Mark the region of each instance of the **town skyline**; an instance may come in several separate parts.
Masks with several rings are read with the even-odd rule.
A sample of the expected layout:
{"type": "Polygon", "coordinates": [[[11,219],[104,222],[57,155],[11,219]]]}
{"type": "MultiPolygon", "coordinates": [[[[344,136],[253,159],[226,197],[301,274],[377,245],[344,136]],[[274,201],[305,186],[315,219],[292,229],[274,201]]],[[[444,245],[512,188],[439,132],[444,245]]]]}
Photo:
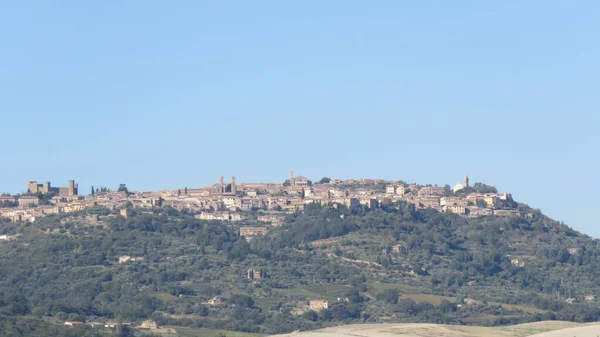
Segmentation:
{"type": "MultiPolygon", "coordinates": [[[[129,190],[124,182],[116,190],[105,186],[91,187],[88,193],[79,193],[79,183],[69,179],[67,187],[56,187],[50,182],[27,181],[27,193],[13,195],[7,194],[0,195],[0,216],[15,222],[35,222],[47,215],[76,212],[97,207],[121,211],[122,216],[127,217],[129,208],[155,209],[169,206],[180,211],[185,211],[202,220],[241,221],[254,218],[256,213],[260,222],[265,222],[277,227],[286,214],[303,212],[307,206],[313,204],[352,208],[363,207],[373,210],[398,202],[410,204],[416,209],[430,209],[467,217],[491,216],[532,218],[541,215],[540,211],[516,202],[510,193],[498,191],[496,187],[479,182],[471,183],[468,175],[464,175],[462,183],[441,186],[430,184],[417,184],[399,180],[370,179],[366,178],[341,180],[336,178],[325,177],[313,182],[305,176],[296,174],[294,170],[290,170],[288,178],[283,182],[239,182],[234,175],[227,180],[221,175],[216,183],[200,187],[187,187],[155,191],[129,190]]],[[[250,227],[252,233],[264,234],[268,231],[268,227],[250,227]]]]}
{"type": "MultiPolygon", "coordinates": [[[[576,229],[594,237],[600,237],[600,229],[592,226],[586,226],[586,223],[578,223],[574,221],[568,221],[569,217],[558,217],[562,212],[553,212],[553,206],[543,202],[543,195],[537,195],[534,193],[522,193],[527,191],[522,191],[517,185],[513,188],[505,188],[506,185],[510,186],[511,179],[505,180],[506,177],[499,177],[498,181],[504,182],[504,184],[496,184],[493,179],[477,179],[482,175],[475,171],[476,175],[471,176],[472,182],[480,182],[495,186],[504,191],[510,191],[516,200],[527,204],[534,208],[541,210],[558,221],[563,221],[568,225],[576,229]]],[[[124,180],[115,182],[97,184],[84,181],[76,180],[80,185],[79,190],[82,195],[89,195],[92,186],[95,188],[106,187],[112,190],[117,190],[120,184],[126,184],[129,189],[133,191],[164,191],[182,189],[186,187],[191,188],[200,188],[214,184],[218,181],[219,175],[215,178],[203,176],[197,180],[197,185],[182,183],[180,187],[164,182],[160,184],[144,183],[140,184],[139,182],[132,184],[124,180]]],[[[448,185],[452,187],[461,180],[464,175],[459,179],[455,175],[454,179],[445,175],[446,182],[439,179],[435,181],[421,177],[424,181],[415,181],[400,178],[396,179],[385,178],[363,177],[362,179],[380,179],[391,181],[403,181],[406,183],[411,183],[423,185],[432,185],[443,186],[448,185]]],[[[243,170],[233,170],[229,169],[226,171],[231,172],[238,171],[237,178],[240,183],[254,183],[258,182],[273,183],[282,183],[289,178],[289,169],[281,171],[288,174],[276,174],[277,178],[273,178],[269,182],[266,178],[262,181],[258,180],[244,179],[243,170]]],[[[11,189],[3,188],[0,193],[18,194],[28,192],[24,187],[28,181],[26,183],[16,184],[10,184],[21,186],[11,189]]],[[[335,179],[345,180],[352,179],[361,179],[348,176],[344,176],[337,178],[333,175],[321,175],[319,178],[315,177],[320,175],[312,173],[309,179],[316,181],[326,176],[335,179]]],[[[62,184],[66,184],[73,177],[67,176],[62,184]]],[[[47,179],[39,179],[37,181],[47,181],[47,179]]],[[[63,181],[55,180],[50,180],[60,183],[63,181]]],[[[301,175],[305,175],[303,170],[301,175]]],[[[485,172],[482,172],[485,178],[485,172]]],[[[1,186],[9,186],[5,184],[1,186]]]]}
{"type": "MultiPolygon", "coordinates": [[[[388,179],[380,177],[357,177],[341,178],[333,176],[324,175],[319,178],[308,177],[300,173],[297,177],[303,177],[315,183],[324,178],[343,181],[348,180],[370,180],[393,181],[401,181],[408,184],[426,185],[443,186],[448,185],[451,187],[464,181],[470,179],[468,175],[465,175],[454,184],[448,183],[443,184],[431,183],[414,182],[402,179],[388,179]]],[[[44,188],[46,188],[46,193],[50,186],[59,189],[59,187],[55,187],[54,180],[43,179],[45,180],[31,180],[27,181],[26,188],[18,191],[0,191],[0,194],[8,194],[12,195],[30,193],[36,193],[44,188]],[[31,191],[31,185],[38,185],[36,191],[31,191]],[[43,187],[48,184],[48,187],[43,187]]],[[[152,191],[175,190],[187,187],[190,188],[202,188],[214,184],[208,183],[207,184],[195,185],[187,184],[183,187],[151,188],[134,188],[133,191],[152,191]]],[[[87,191],[90,192],[92,187],[96,188],[103,187],[114,190],[118,189],[119,185],[127,185],[126,182],[113,183],[112,185],[100,184],[84,183],[83,187],[88,187],[87,191]],[[117,187],[112,188],[113,185],[117,187]]],[[[229,177],[241,183],[260,183],[279,184],[283,183],[291,178],[288,171],[288,177],[281,181],[277,180],[249,181],[238,180],[237,175],[229,177]]],[[[69,179],[68,182],[69,185],[74,184],[74,188],[80,191],[84,195],[86,194],[86,188],[78,189],[79,180],[69,179]]],[[[216,180],[228,178],[224,175],[220,175],[216,180]]],[[[291,169],[291,173],[294,174],[295,170],[291,169]]]]}

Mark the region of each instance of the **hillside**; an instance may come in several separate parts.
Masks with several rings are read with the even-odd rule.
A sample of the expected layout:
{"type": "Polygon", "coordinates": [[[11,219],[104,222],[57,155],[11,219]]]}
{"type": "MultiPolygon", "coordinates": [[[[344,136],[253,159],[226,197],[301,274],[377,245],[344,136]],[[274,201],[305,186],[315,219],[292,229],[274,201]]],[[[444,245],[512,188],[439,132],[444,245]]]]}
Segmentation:
{"type": "MultiPolygon", "coordinates": [[[[78,335],[88,327],[66,329],[62,327],[64,321],[128,322],[133,327],[150,318],[173,333],[184,336],[205,335],[212,330],[226,336],[231,331],[259,334],[274,334],[351,323],[422,322],[467,325],[501,325],[556,319],[579,322],[597,321],[600,310],[595,296],[600,288],[600,275],[598,242],[532,210],[529,217],[489,217],[468,218],[429,209],[418,210],[411,204],[397,202],[382,205],[380,209],[308,206],[304,213],[289,214],[282,226],[270,228],[268,234],[248,242],[238,234],[240,226],[254,225],[251,220],[240,222],[207,221],[195,219],[192,214],[167,207],[148,210],[130,209],[126,219],[119,212],[101,208],[45,217],[34,223],[2,223],[1,231],[14,239],[0,243],[0,330],[3,336],[25,336],[32,331],[55,329],[51,335],[78,335]],[[308,304],[311,299],[326,300],[328,308],[320,310],[308,304]]],[[[100,329],[92,332],[100,335],[131,334],[130,328],[100,329]]]]}

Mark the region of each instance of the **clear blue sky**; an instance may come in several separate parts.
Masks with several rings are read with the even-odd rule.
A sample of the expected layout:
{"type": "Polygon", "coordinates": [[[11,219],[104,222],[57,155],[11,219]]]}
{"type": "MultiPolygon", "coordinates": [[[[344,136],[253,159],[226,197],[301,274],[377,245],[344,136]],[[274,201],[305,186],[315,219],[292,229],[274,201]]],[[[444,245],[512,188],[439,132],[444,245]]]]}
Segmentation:
{"type": "Polygon", "coordinates": [[[130,189],[158,189],[201,186],[218,181],[219,175],[236,176],[242,182],[286,180],[290,167],[314,180],[323,176],[399,179],[417,183],[454,184],[468,173],[472,180],[488,183],[590,235],[600,236],[598,216],[599,191],[600,3],[596,1],[221,1],[5,1],[0,3],[0,132],[3,141],[0,170],[0,192],[24,192],[27,180],[50,181],[59,186],[75,178],[85,194],[91,185],[113,187],[125,182],[130,189]]]}

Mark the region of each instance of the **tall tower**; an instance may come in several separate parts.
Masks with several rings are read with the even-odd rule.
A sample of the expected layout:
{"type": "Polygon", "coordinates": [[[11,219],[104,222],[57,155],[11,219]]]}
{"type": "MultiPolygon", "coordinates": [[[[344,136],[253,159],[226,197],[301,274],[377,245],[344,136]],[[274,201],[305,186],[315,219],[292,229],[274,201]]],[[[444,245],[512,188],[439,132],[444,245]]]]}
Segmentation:
{"type": "Polygon", "coordinates": [[[68,192],[69,196],[73,196],[77,194],[75,190],[75,181],[73,180],[69,180],[68,185],[68,192]]]}
{"type": "Polygon", "coordinates": [[[39,186],[36,181],[29,181],[28,186],[28,188],[27,192],[30,193],[37,193],[39,189],[38,186],[39,186]]]}
{"type": "Polygon", "coordinates": [[[469,187],[469,179],[468,175],[465,175],[464,180],[464,184],[465,188],[469,187]]]}
{"type": "Polygon", "coordinates": [[[224,183],[224,176],[220,176],[219,185],[219,193],[222,194],[225,192],[224,183]]]}
{"type": "Polygon", "coordinates": [[[290,184],[291,186],[295,186],[294,170],[292,169],[290,172],[290,184]]]}
{"type": "Polygon", "coordinates": [[[236,179],[237,178],[233,177],[231,179],[231,192],[232,194],[236,194],[236,179]]]}

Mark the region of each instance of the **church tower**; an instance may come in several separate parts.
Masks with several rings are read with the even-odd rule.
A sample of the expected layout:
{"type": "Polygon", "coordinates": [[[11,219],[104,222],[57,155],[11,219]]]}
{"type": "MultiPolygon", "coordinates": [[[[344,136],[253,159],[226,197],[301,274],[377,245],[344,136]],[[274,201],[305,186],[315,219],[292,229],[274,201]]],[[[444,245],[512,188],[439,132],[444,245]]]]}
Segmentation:
{"type": "Polygon", "coordinates": [[[291,186],[295,186],[294,170],[292,169],[290,172],[290,184],[291,186]]]}

